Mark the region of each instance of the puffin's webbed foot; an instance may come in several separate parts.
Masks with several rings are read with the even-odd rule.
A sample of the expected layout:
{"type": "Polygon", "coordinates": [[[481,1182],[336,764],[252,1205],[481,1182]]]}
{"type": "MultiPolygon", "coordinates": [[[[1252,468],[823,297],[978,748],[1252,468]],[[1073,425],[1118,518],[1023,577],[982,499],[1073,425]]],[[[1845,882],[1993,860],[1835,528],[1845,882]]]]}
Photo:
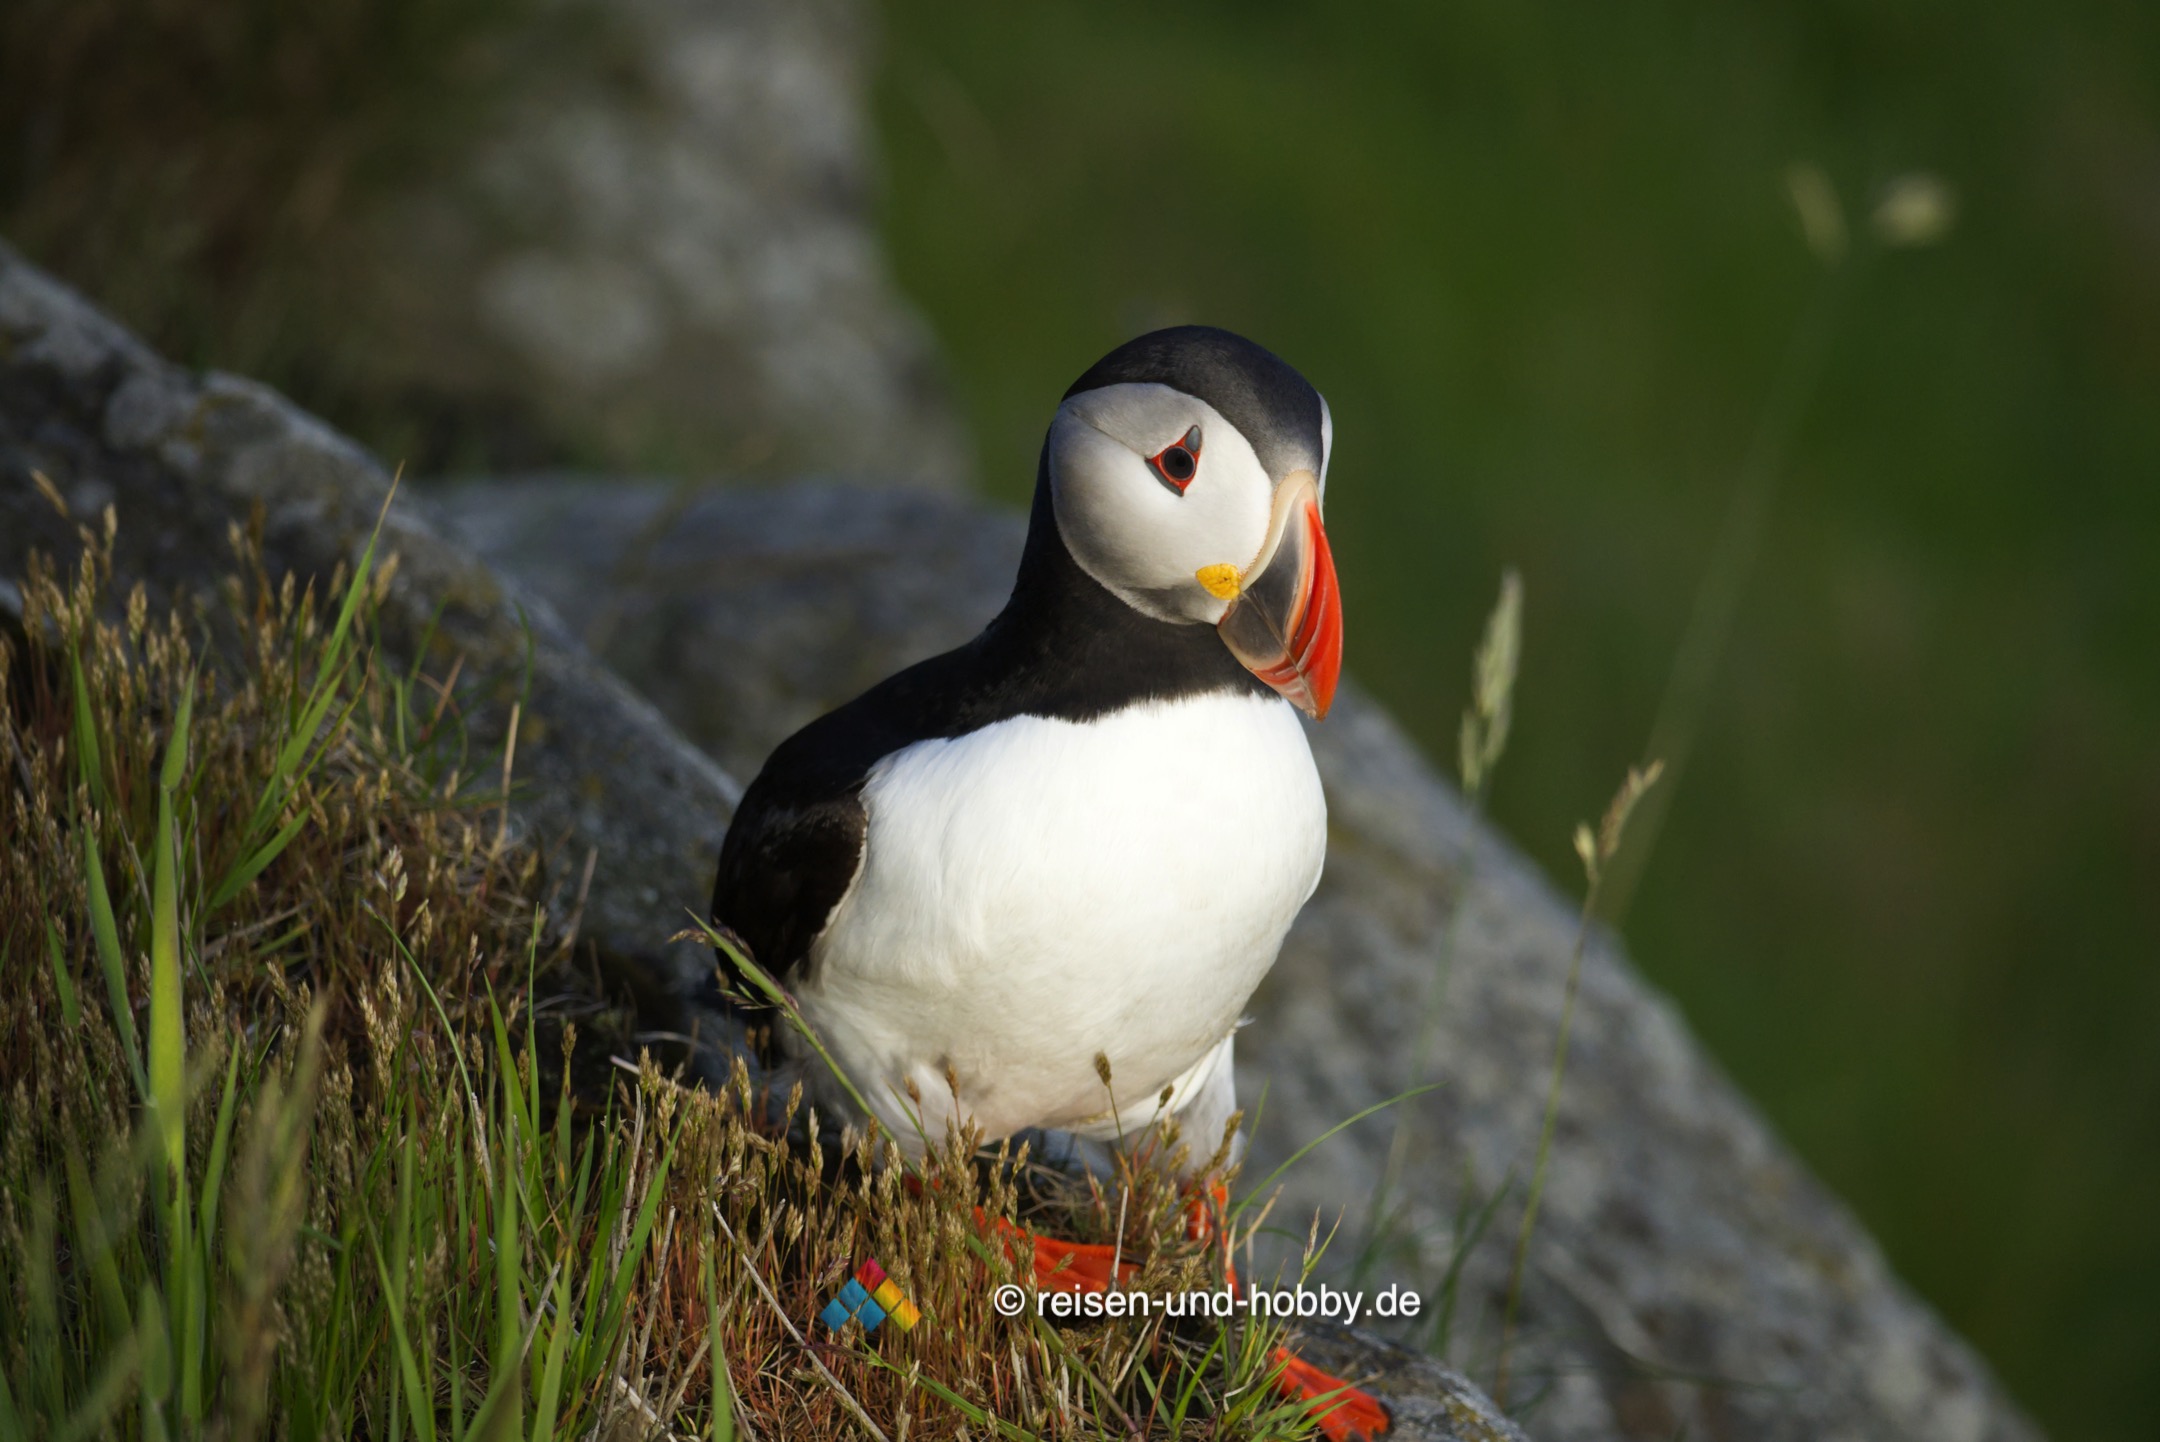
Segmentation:
{"type": "Polygon", "coordinates": [[[1272,1360],[1280,1367],[1271,1380],[1277,1391],[1294,1401],[1318,1402],[1311,1412],[1329,1442],[1367,1442],[1388,1432],[1390,1424],[1387,1412],[1372,1395],[1296,1357],[1287,1348],[1275,1348],[1272,1360]]]}
{"type": "Polygon", "coordinates": [[[1005,1242],[1009,1256],[1026,1255],[1036,1285],[1043,1290],[1101,1292],[1128,1283],[1138,1273],[1139,1265],[1114,1244],[1065,1241],[1045,1236],[1001,1219],[991,1220],[977,1207],[977,1225],[994,1232],[1005,1242]]]}

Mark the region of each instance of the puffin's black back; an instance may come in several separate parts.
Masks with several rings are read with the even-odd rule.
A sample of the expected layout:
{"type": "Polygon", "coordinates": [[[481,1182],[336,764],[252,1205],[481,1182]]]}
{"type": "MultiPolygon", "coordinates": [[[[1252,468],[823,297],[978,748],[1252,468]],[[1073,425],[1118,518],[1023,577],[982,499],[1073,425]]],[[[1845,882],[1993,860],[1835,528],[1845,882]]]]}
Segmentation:
{"type": "MultiPolygon", "coordinates": [[[[1222,691],[1273,694],[1235,659],[1210,626],[1167,623],[1141,614],[1110,592],[1074,562],[1058,530],[1051,496],[1047,444],[1039,460],[1029,528],[1013,593],[1003,611],[971,642],[896,674],[782,741],[746,791],[723,842],[712,904],[713,920],[738,935],[764,970],[783,980],[796,972],[860,867],[867,831],[862,788],[877,761],[921,740],[957,737],[1023,714],[1083,722],[1139,702],[1222,691]]],[[[1245,434],[1272,474],[1317,463],[1321,400],[1309,384],[1275,355],[1229,332],[1194,325],[1150,333],[1113,350],[1074,383],[1065,396],[1121,382],[1158,382],[1206,400],[1245,434]]],[[[723,956],[722,974],[737,991],[749,994],[723,956]]]]}

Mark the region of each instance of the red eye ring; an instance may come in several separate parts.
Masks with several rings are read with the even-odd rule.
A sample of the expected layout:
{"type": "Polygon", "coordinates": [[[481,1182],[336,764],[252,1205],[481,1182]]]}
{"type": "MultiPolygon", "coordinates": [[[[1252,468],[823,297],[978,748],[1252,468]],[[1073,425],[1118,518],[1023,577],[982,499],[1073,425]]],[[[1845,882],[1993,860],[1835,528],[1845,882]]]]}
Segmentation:
{"type": "Polygon", "coordinates": [[[1181,496],[1196,476],[1201,445],[1201,429],[1196,425],[1191,427],[1183,437],[1149,459],[1149,464],[1163,481],[1181,496]]]}

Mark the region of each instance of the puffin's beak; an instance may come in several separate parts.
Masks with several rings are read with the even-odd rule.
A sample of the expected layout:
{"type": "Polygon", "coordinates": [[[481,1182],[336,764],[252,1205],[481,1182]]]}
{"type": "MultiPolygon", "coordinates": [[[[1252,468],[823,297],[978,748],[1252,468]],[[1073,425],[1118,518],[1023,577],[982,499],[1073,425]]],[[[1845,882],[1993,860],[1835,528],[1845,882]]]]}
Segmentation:
{"type": "Polygon", "coordinates": [[[1320,719],[1328,712],[1338,683],[1343,645],[1342,606],[1335,566],[1322,523],[1317,482],[1311,471],[1300,470],[1285,478],[1276,490],[1267,539],[1257,559],[1231,579],[1228,567],[1205,567],[1199,579],[1215,595],[1234,590],[1231,606],[1218,624],[1219,635],[1242,664],[1306,713],[1320,719]]]}

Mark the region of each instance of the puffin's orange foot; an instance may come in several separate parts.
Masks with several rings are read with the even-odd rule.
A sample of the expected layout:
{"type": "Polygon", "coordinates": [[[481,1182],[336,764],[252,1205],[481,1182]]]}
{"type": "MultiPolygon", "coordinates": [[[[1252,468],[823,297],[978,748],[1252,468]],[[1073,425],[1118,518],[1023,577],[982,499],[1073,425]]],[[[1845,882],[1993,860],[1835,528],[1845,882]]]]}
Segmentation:
{"type": "Polygon", "coordinates": [[[1139,1271],[1138,1264],[1124,1255],[1113,1245],[1062,1241],[1037,1234],[1030,1234],[1033,1249],[1032,1268],[1037,1285],[1043,1289],[1085,1292],[1104,1292],[1113,1286],[1128,1284],[1139,1271]]]}
{"type": "Polygon", "coordinates": [[[1040,1235],[1001,1218],[992,1219],[979,1207],[975,1208],[976,1225],[986,1233],[995,1233],[1005,1245],[1008,1257],[1027,1260],[1038,1287],[1047,1290],[1101,1292],[1131,1280],[1140,1270],[1136,1261],[1121,1255],[1116,1245],[1064,1241],[1040,1235]]]}
{"type": "MultiPolygon", "coordinates": [[[[1113,1244],[1072,1242],[1047,1237],[1001,1219],[992,1219],[978,1206],[975,1210],[976,1224],[986,1234],[995,1233],[1004,1241],[1008,1256],[1018,1261],[1025,1254],[1038,1286],[1048,1290],[1096,1292],[1110,1290],[1114,1280],[1122,1286],[1138,1273],[1138,1264],[1113,1244]]],[[[1189,1240],[1205,1241],[1215,1236],[1217,1221],[1227,1207],[1227,1189],[1220,1180],[1209,1180],[1196,1188],[1186,1207],[1186,1233],[1189,1240]]]]}
{"type": "Polygon", "coordinates": [[[1227,1214],[1227,1187],[1219,1178],[1209,1178],[1193,1185],[1192,1194],[1186,1205],[1186,1232],[1188,1240],[1204,1242],[1214,1238],[1218,1219],[1227,1214]]]}
{"type": "Polygon", "coordinates": [[[1272,1358],[1281,1365],[1273,1380],[1276,1390],[1293,1400],[1318,1403],[1310,1411],[1329,1442],[1369,1442],[1387,1432],[1390,1425],[1386,1411],[1373,1396],[1298,1358],[1285,1349],[1276,1348],[1272,1358]]]}

